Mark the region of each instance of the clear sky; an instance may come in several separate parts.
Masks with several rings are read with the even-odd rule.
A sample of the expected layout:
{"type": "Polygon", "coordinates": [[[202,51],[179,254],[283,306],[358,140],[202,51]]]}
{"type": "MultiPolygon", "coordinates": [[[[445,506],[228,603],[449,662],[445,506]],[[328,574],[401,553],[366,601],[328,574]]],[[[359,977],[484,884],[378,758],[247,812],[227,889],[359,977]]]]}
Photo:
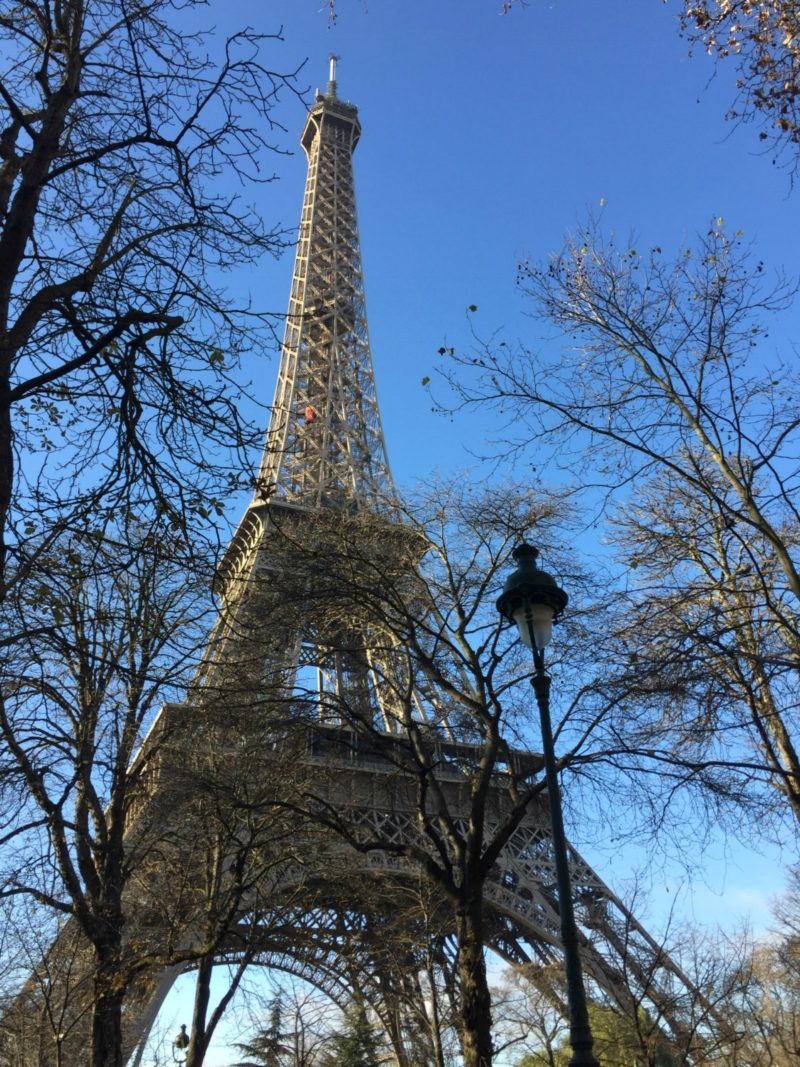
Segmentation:
{"type": "MultiPolygon", "coordinates": [[[[358,105],[363,129],[355,164],[372,345],[390,460],[400,483],[425,475],[434,465],[459,466],[471,462],[462,447],[475,435],[475,426],[434,416],[420,382],[436,363],[435,351],[442,343],[469,344],[466,306],[479,305],[474,320],[483,337],[499,329],[509,340],[537,338],[515,283],[515,266],[521,257],[543,258],[561,245],[563,234],[603,199],[605,223],[627,237],[629,230],[668,251],[721,215],[730,226],[752,236],[767,264],[793,269],[796,258],[800,194],[792,195],[788,176],[761,151],[754,127],[736,128],[723,120],[733,96],[733,67],[715,67],[701,51],[692,58],[677,31],[678,3],[667,0],[528,0],[501,16],[501,0],[336,0],[337,21],[330,23],[325,0],[226,0],[223,28],[247,22],[265,33],[283,29],[284,42],[266,50],[275,67],[290,68],[308,58],[300,80],[312,89],[326,84],[328,52],[339,54],[339,94],[358,105]]],[[[302,103],[289,99],[277,113],[288,132],[277,140],[295,154],[270,160],[280,181],[260,190],[258,204],[266,218],[297,226],[306,164],[297,141],[304,117],[302,103]]],[[[292,258],[289,254],[248,281],[256,304],[283,311],[287,303],[292,258]]],[[[275,368],[262,364],[267,380],[256,387],[270,401],[275,368]]],[[[224,6],[212,0],[213,15],[224,6]]]]}
{"type": "MultiPolygon", "coordinates": [[[[605,226],[671,250],[719,217],[751,237],[766,265],[796,273],[800,193],[760,148],[754,127],[735,127],[723,120],[734,94],[734,67],[715,65],[700,51],[693,58],[677,31],[677,0],[527,0],[501,16],[502,0],[336,0],[336,21],[332,23],[324,0],[213,0],[208,13],[222,31],[246,24],[266,34],[281,31],[285,41],[267,47],[265,58],[275,69],[291,69],[308,60],[299,80],[311,90],[326,85],[328,53],[339,55],[338,94],[358,105],[363,131],[355,166],[372,348],[390,461],[401,487],[432,472],[473,465],[469,451],[490,426],[435,414],[420,380],[431,373],[440,344],[469,345],[467,305],[477,304],[476,326],[484,337],[497,331],[509,340],[537,341],[537,331],[515,286],[516,263],[523,257],[542,259],[561,246],[563,234],[603,201],[605,226]]],[[[750,914],[758,926],[766,922],[765,896],[778,885],[774,860],[759,860],[721,846],[707,864],[707,886],[700,883],[685,907],[703,920],[718,914],[750,914]]],[[[289,97],[275,115],[287,129],[275,141],[294,154],[271,158],[277,181],[256,191],[258,207],[268,221],[297,227],[306,168],[297,140],[305,117],[302,103],[289,97]]],[[[292,262],[291,253],[244,280],[257,306],[283,312],[287,304],[292,262]]],[[[278,360],[262,361],[254,392],[263,404],[271,401],[278,360]]],[[[598,858],[599,873],[614,881],[598,858]]]]}

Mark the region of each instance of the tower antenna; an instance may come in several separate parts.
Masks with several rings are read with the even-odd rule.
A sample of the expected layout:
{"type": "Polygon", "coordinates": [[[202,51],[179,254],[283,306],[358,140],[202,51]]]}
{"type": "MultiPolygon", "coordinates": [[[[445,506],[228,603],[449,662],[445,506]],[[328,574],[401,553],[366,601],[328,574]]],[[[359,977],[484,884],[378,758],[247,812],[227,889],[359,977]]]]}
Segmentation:
{"type": "Polygon", "coordinates": [[[332,53],[329,55],[329,77],[326,95],[330,98],[336,98],[337,94],[336,73],[336,65],[340,57],[332,53]]]}

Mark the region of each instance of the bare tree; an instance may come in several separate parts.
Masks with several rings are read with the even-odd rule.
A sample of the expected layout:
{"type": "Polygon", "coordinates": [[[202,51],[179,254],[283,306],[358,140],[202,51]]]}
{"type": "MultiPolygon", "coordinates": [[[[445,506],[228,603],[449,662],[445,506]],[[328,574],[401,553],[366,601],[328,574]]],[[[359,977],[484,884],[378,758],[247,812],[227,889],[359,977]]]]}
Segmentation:
{"type": "Polygon", "coordinates": [[[210,604],[202,582],[191,585],[160,539],[100,540],[71,537],[38,554],[36,582],[19,583],[7,601],[2,634],[2,700],[0,720],[6,782],[19,800],[3,814],[4,867],[1,892],[7,897],[29,897],[69,922],[43,959],[48,967],[67,952],[69,967],[85,981],[81,995],[72,997],[74,1012],[82,998],[92,1018],[91,1061],[95,1065],[117,1063],[121,1052],[120,1012],[125,990],[141,965],[133,939],[124,937],[126,920],[130,919],[124,896],[133,874],[167,831],[163,825],[132,832],[145,780],[160,752],[156,743],[134,759],[161,703],[170,699],[186,684],[196,658],[210,604]]]}
{"type": "Polygon", "coordinates": [[[493,994],[498,1008],[497,1035],[502,1040],[506,1055],[516,1054],[519,1063],[525,1063],[529,1067],[557,1067],[560,1051],[568,1040],[568,1017],[563,1005],[563,994],[559,997],[553,995],[553,990],[563,985],[563,972],[559,966],[556,974],[550,974],[548,969],[533,967],[529,972],[524,968],[509,970],[493,994]]]}
{"type": "MultiPolygon", "coordinates": [[[[278,94],[293,78],[267,69],[260,56],[263,39],[248,30],[217,43],[193,29],[186,4],[155,0],[130,5],[116,0],[23,0],[6,6],[0,20],[0,42],[5,58],[0,95],[0,568],[5,568],[8,545],[42,543],[68,527],[101,526],[115,509],[138,510],[169,531],[191,519],[194,537],[221,506],[220,493],[238,482],[243,465],[230,464],[230,449],[246,448],[250,434],[237,410],[237,388],[230,377],[243,350],[263,344],[264,315],[244,314],[225,296],[220,279],[230,266],[282,249],[285,237],[261,223],[231,188],[270,177],[263,170],[278,94]]],[[[17,580],[26,573],[14,565],[17,580]]]]}
{"type": "Polygon", "coordinates": [[[693,966],[704,991],[727,1021],[726,1030],[719,1041],[707,1041],[702,1054],[696,1060],[699,1064],[717,1067],[789,1067],[797,1059],[798,1039],[798,973],[790,958],[796,945],[793,928],[796,922],[796,897],[790,891],[775,904],[776,927],[769,935],[756,938],[751,931],[744,929],[731,934],[701,937],[688,931],[686,941],[693,951],[693,960],[687,964],[693,966]]]}
{"type": "Polygon", "coordinates": [[[604,687],[618,689],[621,713],[615,727],[618,739],[626,736],[631,751],[708,778],[717,798],[732,797],[742,804],[800,817],[800,765],[797,748],[797,689],[800,514],[796,505],[800,466],[796,368],[763,352],[771,319],[790,304],[794,288],[782,279],[771,281],[737,236],[728,237],[718,219],[694,248],[686,248],[671,262],[658,247],[646,252],[605,239],[593,223],[543,268],[523,264],[520,277],[538,315],[563,331],[563,343],[536,352],[501,346],[463,357],[453,352],[450,378],[462,403],[494,404],[522,432],[510,446],[527,454],[535,447],[540,464],[552,448],[570,464],[577,480],[611,506],[608,536],[614,545],[619,578],[619,612],[607,615],[614,640],[604,687]]]}
{"type": "MultiPolygon", "coordinates": [[[[775,944],[757,942],[746,928],[727,935],[687,926],[672,929],[666,939],[670,953],[692,978],[691,985],[675,992],[683,1002],[681,1033],[669,1027],[663,1014],[641,999],[641,983],[632,981],[632,972],[620,976],[630,995],[626,1004],[611,1000],[596,985],[591,987],[590,1013],[599,1060],[610,1067],[669,1067],[689,1063],[702,1067],[739,1067],[791,1063],[791,1057],[770,1059],[769,1045],[776,1040],[776,1007],[784,1026],[792,1010],[790,984],[778,978],[774,965],[780,955],[775,944]],[[770,970],[775,981],[771,988],[765,989],[765,978],[770,970]]],[[[511,1046],[519,1049],[518,1067],[564,1067],[571,1055],[563,1018],[564,980],[561,968],[543,971],[534,967],[510,971],[499,998],[502,1005],[501,1031],[511,1046]]]]}
{"type": "Polygon", "coordinates": [[[738,1002],[743,1017],[740,1024],[743,1047],[751,1062],[759,1067],[775,1064],[779,1067],[788,1067],[797,1057],[800,1043],[800,941],[797,936],[800,925],[800,875],[796,867],[791,873],[789,888],[774,904],[775,928],[772,936],[753,946],[749,975],[751,981],[738,1002]]]}
{"type": "Polygon", "coordinates": [[[278,802],[292,754],[282,749],[266,755],[231,729],[231,693],[222,708],[210,695],[191,707],[177,702],[194,679],[214,607],[203,575],[190,582],[179,538],[176,559],[163,539],[133,528],[115,540],[71,537],[36,557],[37,582],[14,583],[9,594],[2,633],[2,692],[0,734],[7,749],[1,769],[10,798],[2,819],[4,858],[0,894],[10,900],[31,901],[60,918],[60,926],[47,925],[52,942],[40,939],[41,959],[33,959],[21,992],[3,1018],[4,1030],[33,1033],[39,1016],[46,1017],[45,1044],[70,1056],[84,1044],[95,1067],[122,1063],[125,1051],[145,1036],[135,1031],[164,969],[190,965],[199,971],[189,1062],[200,1065],[213,1032],[248,966],[273,936],[290,937],[284,916],[303,882],[296,873],[277,899],[286,866],[297,867],[296,820],[287,821],[278,802]],[[231,985],[213,1010],[209,1004],[210,971],[220,958],[234,963],[231,985]],[[122,1033],[123,1002],[130,1032],[122,1033]]]}
{"type": "Polygon", "coordinates": [[[31,1062],[52,1062],[59,1067],[67,1060],[66,1049],[73,1039],[75,1028],[85,1027],[86,1019],[81,1011],[66,1013],[64,998],[54,994],[54,990],[68,990],[72,997],[79,999],[85,975],[81,958],[81,946],[78,937],[63,936],[57,950],[53,951],[60,927],[52,912],[38,907],[31,900],[5,899],[2,903],[2,979],[0,1005],[3,1023],[0,1027],[0,1062],[9,1067],[20,1067],[31,1062]]]}
{"type": "Polygon", "coordinates": [[[738,95],[728,114],[730,119],[756,122],[761,128],[759,135],[761,140],[775,145],[779,155],[787,157],[792,171],[797,169],[800,138],[800,17],[795,3],[790,0],[683,0],[681,15],[682,29],[692,41],[700,44],[714,57],[736,63],[738,95]]]}

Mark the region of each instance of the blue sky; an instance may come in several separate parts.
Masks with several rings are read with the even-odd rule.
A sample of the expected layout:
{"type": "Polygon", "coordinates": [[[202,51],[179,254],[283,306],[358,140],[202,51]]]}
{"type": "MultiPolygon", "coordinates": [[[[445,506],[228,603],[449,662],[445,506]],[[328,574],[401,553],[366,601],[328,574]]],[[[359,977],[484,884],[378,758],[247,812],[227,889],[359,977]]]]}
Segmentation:
{"type": "MultiPolygon", "coordinates": [[[[799,198],[792,195],[788,176],[761,151],[755,129],[723,122],[733,96],[734,68],[714,65],[701,51],[690,59],[687,43],[678,36],[676,0],[530,0],[502,17],[498,0],[336,0],[337,21],[331,25],[324,0],[276,0],[258,5],[231,0],[220,28],[248,22],[263,33],[283,29],[284,42],[267,51],[275,66],[292,67],[308,58],[300,81],[312,88],[326,84],[328,52],[339,54],[339,94],[358,105],[364,130],[355,163],[372,347],[390,459],[401,484],[423,476],[437,465],[449,470],[472,462],[464,448],[484,427],[435,415],[420,382],[436,364],[435,350],[443,343],[469,345],[467,305],[479,306],[473,322],[483,337],[500,330],[506,339],[536,341],[540,328],[527,317],[525,301],[515,288],[515,266],[522,257],[542,259],[560,246],[564,233],[604,200],[604,224],[627,236],[630,232],[670,250],[720,216],[753,239],[768,266],[794,267],[799,198]]],[[[289,131],[278,140],[295,154],[270,160],[280,181],[259,190],[258,205],[265,218],[297,226],[306,164],[297,142],[304,116],[301,102],[288,99],[278,115],[289,131]]],[[[246,280],[256,304],[283,312],[288,298],[291,254],[246,280]]],[[[271,400],[275,366],[265,362],[255,392],[271,400]]]]}
{"type": "MultiPolygon", "coordinates": [[[[721,215],[730,229],[744,229],[768,267],[796,272],[800,193],[792,191],[789,177],[760,148],[755,127],[735,127],[723,120],[734,96],[734,67],[723,64],[717,69],[700,50],[693,58],[677,31],[677,0],[529,0],[502,16],[500,0],[337,0],[334,24],[323,0],[211,0],[210,16],[224,32],[246,23],[267,34],[282,30],[284,41],[267,47],[266,61],[277,69],[292,69],[307,59],[300,81],[307,87],[325,86],[328,52],[339,54],[339,94],[359,107],[363,131],[355,162],[372,349],[390,461],[401,487],[440,469],[475,467],[470,451],[491,429],[491,421],[436,415],[421,380],[432,372],[440,344],[470,345],[469,317],[481,334],[537,343],[543,329],[528,317],[524,300],[515,287],[516,263],[522,258],[543,259],[562,244],[563,234],[603,202],[604,226],[672,250],[721,215]]],[[[775,857],[764,859],[720,842],[693,891],[681,886],[678,872],[658,873],[683,912],[704,921],[750,916],[758,927],[767,922],[766,897],[780,885],[775,857]]],[[[288,97],[276,114],[287,130],[275,138],[290,154],[269,159],[278,180],[255,191],[259,210],[269,222],[297,226],[305,176],[305,159],[297,143],[305,115],[302,103],[288,97]]],[[[257,307],[285,311],[293,257],[289,254],[242,281],[257,307]]],[[[254,391],[259,402],[270,403],[278,364],[274,358],[260,363],[254,391]]],[[[619,889],[603,860],[590,852],[587,858],[619,889]]]]}

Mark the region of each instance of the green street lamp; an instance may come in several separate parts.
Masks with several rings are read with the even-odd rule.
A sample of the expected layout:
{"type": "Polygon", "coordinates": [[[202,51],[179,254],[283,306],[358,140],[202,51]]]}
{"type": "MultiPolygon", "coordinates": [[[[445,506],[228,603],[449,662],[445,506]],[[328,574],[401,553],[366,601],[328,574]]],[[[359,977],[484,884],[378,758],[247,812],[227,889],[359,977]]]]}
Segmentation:
{"type": "Polygon", "coordinates": [[[568,601],[567,595],[557,584],[554,578],[537,567],[538,549],[524,543],[512,551],[518,568],[509,576],[496,606],[501,616],[517,626],[520,639],[533,653],[534,671],[531,681],[535,694],[540,717],[543,753],[550,810],[553,847],[557,882],[562,946],[564,952],[571,1046],[573,1051],[568,1067],[600,1067],[592,1051],[593,1041],[589,1020],[578,945],[578,933],[574,916],[568,858],[549,707],[551,679],[545,670],[543,650],[551,639],[553,623],[560,618],[568,601]]]}

